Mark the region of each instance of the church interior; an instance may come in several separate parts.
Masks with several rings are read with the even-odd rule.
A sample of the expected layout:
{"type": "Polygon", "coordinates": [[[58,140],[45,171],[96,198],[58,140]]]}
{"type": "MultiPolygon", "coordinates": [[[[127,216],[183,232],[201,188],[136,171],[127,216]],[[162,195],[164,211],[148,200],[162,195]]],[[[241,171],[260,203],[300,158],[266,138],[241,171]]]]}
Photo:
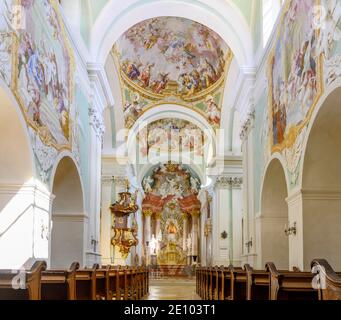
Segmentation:
{"type": "Polygon", "coordinates": [[[341,149],[341,87],[341,1],[332,0],[0,0],[0,300],[341,300],[341,171],[340,167],[341,149]]]}

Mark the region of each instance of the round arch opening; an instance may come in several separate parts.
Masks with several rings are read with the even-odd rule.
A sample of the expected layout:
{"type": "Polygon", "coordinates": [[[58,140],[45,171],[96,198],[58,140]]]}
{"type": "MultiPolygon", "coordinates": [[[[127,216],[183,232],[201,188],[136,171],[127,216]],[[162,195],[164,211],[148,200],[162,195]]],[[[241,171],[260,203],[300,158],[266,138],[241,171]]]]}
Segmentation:
{"type": "Polygon", "coordinates": [[[70,266],[72,262],[78,262],[83,266],[85,257],[84,247],[85,225],[85,216],[84,211],[82,186],[79,174],[76,166],[73,160],[69,157],[64,157],[58,164],[54,177],[52,191],[55,197],[52,208],[51,260],[51,268],[64,268],[70,266]]]}
{"type": "Polygon", "coordinates": [[[261,240],[261,262],[259,267],[263,269],[267,262],[273,262],[278,269],[289,269],[289,240],[284,231],[285,227],[288,222],[288,206],[286,200],[288,194],[285,173],[282,164],[278,159],[273,159],[269,165],[266,172],[263,185],[261,200],[260,234],[261,240]]]}

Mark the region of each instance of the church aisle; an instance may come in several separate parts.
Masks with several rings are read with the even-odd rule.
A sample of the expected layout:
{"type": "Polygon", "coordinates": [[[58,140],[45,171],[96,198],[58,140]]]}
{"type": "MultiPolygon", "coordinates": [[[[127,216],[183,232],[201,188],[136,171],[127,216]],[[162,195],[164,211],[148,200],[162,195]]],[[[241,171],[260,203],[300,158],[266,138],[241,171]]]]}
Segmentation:
{"type": "Polygon", "coordinates": [[[145,300],[201,300],[200,298],[196,293],[196,284],[194,278],[187,279],[181,278],[177,278],[173,277],[175,278],[153,279],[150,283],[149,296],[147,296],[145,300]]]}

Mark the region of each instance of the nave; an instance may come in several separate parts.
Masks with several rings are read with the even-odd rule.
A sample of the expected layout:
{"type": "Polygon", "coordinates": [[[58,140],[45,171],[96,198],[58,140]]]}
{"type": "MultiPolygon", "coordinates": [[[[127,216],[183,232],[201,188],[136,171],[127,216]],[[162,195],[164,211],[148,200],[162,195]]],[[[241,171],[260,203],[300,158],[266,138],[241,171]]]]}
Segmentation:
{"type": "Polygon", "coordinates": [[[341,289],[341,171],[341,0],[100,0],[0,0],[0,300],[104,300],[108,301],[161,300],[339,300],[341,289]]]}

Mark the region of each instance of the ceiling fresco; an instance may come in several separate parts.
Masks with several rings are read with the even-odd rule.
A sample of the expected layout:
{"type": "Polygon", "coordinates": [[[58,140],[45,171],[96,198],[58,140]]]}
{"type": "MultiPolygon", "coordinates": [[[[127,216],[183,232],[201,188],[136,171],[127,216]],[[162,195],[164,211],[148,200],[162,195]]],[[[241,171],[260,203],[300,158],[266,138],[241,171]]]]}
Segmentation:
{"type": "Polygon", "coordinates": [[[138,139],[140,143],[140,151],[142,156],[146,156],[153,150],[170,153],[180,152],[195,152],[195,155],[202,156],[204,152],[204,148],[207,137],[205,137],[204,132],[197,126],[185,120],[179,119],[161,119],[149,124],[139,132],[138,139]]]}
{"type": "Polygon", "coordinates": [[[124,33],[115,44],[112,53],[120,75],[124,110],[125,124],[129,129],[146,109],[161,103],[175,103],[194,109],[200,113],[215,127],[219,127],[221,114],[222,94],[226,77],[233,55],[230,49],[221,37],[211,30],[201,24],[187,19],[176,17],[160,17],[144,21],[136,25],[124,33]]]}
{"type": "Polygon", "coordinates": [[[144,21],[131,28],[117,41],[117,48],[122,70],[128,78],[139,86],[155,94],[170,93],[170,92],[187,96],[191,96],[211,87],[223,76],[226,62],[225,58],[229,48],[218,35],[203,25],[186,19],[175,17],[162,17],[144,21]]]}

